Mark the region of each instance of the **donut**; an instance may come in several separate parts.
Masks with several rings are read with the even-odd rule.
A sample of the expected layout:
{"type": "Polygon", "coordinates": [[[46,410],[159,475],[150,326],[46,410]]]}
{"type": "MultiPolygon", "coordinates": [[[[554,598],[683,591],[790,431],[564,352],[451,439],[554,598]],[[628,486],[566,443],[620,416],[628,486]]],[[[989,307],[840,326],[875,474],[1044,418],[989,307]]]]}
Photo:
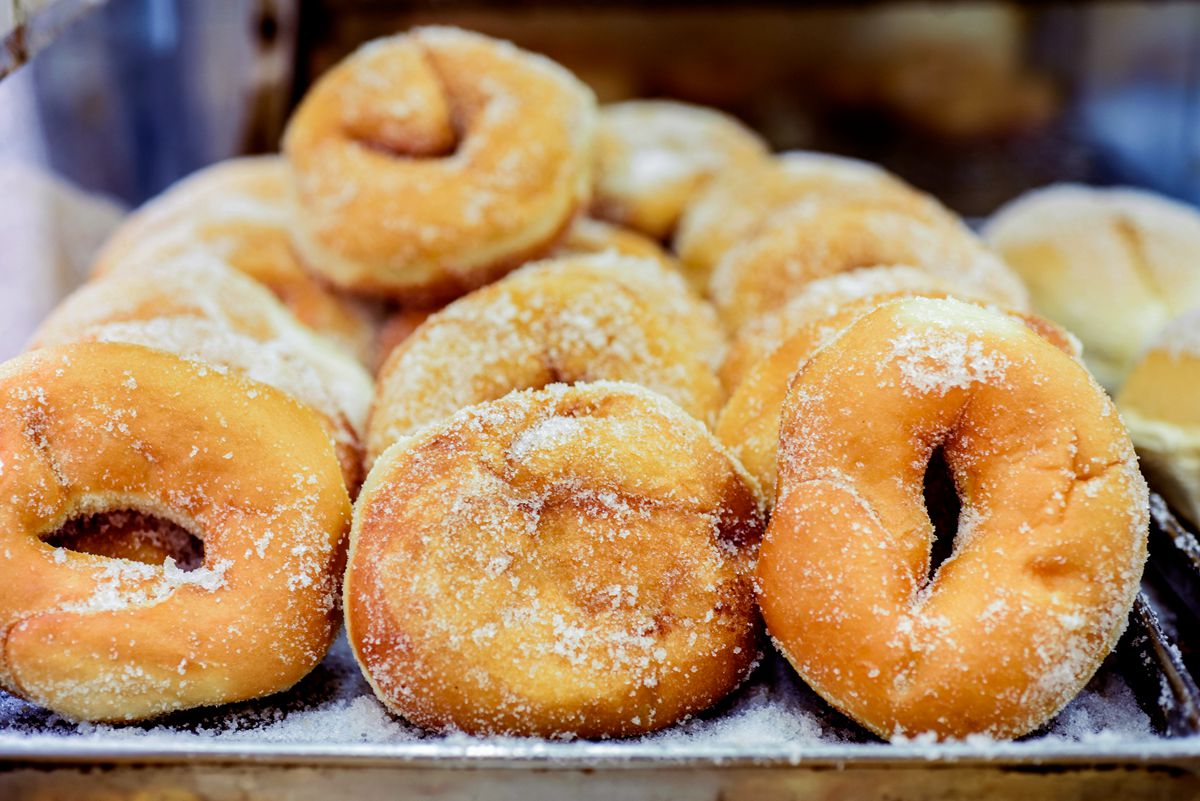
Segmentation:
{"type": "Polygon", "coordinates": [[[371,470],[355,510],[344,596],[347,635],[359,664],[379,699],[392,711],[426,728],[470,733],[592,738],[627,736],[659,729],[714,704],[746,678],[757,658],[757,615],[751,583],[754,550],[764,523],[758,489],[699,422],[661,396],[630,384],[598,382],[521,391],[466,409],[387,450],[371,470]]]}
{"type": "Polygon", "coordinates": [[[370,317],[360,305],[325,286],[310,274],[292,247],[287,165],[278,155],[232,159],[198,171],[150,201],[125,220],[103,247],[92,266],[93,276],[106,275],[118,270],[138,271],[195,250],[208,252],[267,287],[304,325],[330,339],[364,363],[368,360],[373,334],[370,317]]]}
{"type": "Polygon", "coordinates": [[[720,171],[756,165],[768,155],[767,146],[758,136],[734,118],[713,109],[673,101],[653,100],[633,100],[600,107],[595,144],[593,213],[599,217],[636,230],[661,241],[671,234],[690,199],[720,171]]]}
{"type": "Polygon", "coordinates": [[[1129,189],[1105,189],[1063,184],[1024,194],[997,211],[982,231],[986,240],[1028,284],[1035,310],[1074,332],[1082,340],[1086,364],[1105,387],[1115,392],[1142,352],[1165,325],[1180,314],[1200,306],[1200,213],[1191,207],[1147,192],[1129,189]]]}
{"type": "Polygon", "coordinates": [[[724,398],[713,368],[721,344],[712,337],[719,328],[711,309],[691,294],[683,278],[655,262],[608,254],[567,258],[528,265],[499,282],[461,298],[429,318],[393,352],[377,376],[377,388],[367,431],[368,464],[392,443],[467,406],[500,397],[515,389],[532,389],[550,384],[605,380],[630,381],[660,392],[703,421],[714,422],[724,398]]]}
{"type": "MultiPolygon", "coordinates": [[[[781,413],[791,378],[816,351],[833,340],[848,326],[880,305],[903,297],[946,298],[946,293],[926,292],[898,292],[867,297],[841,305],[834,311],[797,328],[774,350],[751,366],[723,408],[713,432],[742,463],[760,484],[769,503],[774,499],[781,413]]],[[[1071,356],[1078,358],[1078,345],[1074,338],[1054,324],[1032,315],[1009,311],[1031,329],[1071,356]]]]}
{"type": "Polygon", "coordinates": [[[860,201],[841,198],[815,198],[792,205],[773,214],[757,234],[741,242],[724,255],[712,274],[708,292],[731,331],[785,304],[812,280],[857,268],[904,263],[924,269],[993,302],[1019,310],[1028,307],[1028,297],[1022,282],[961,223],[949,218],[917,214],[871,200],[860,201]]]}
{"type": "MultiPolygon", "coordinates": [[[[932,293],[942,295],[954,294],[951,280],[915,267],[897,265],[861,268],[815,280],[807,284],[784,305],[755,319],[740,327],[733,337],[718,374],[728,392],[733,392],[753,366],[801,329],[835,314],[842,306],[862,299],[888,295],[913,294],[920,295],[932,293]]],[[[971,299],[970,295],[960,291],[959,295],[971,299]]]]}
{"type": "Polygon", "coordinates": [[[373,388],[371,378],[359,363],[301,325],[265,288],[210,256],[194,252],[133,273],[119,272],[83,285],[60,303],[34,334],[30,348],[81,341],[125,342],[161,349],[235,373],[286,392],[318,412],[332,437],[349,487],[354,490],[362,479],[362,445],[373,388]]]}
{"type": "Polygon", "coordinates": [[[900,208],[921,210],[933,214],[949,214],[930,197],[921,193],[876,165],[853,159],[812,152],[796,151],[782,154],[755,164],[746,164],[720,172],[686,207],[678,225],[673,246],[697,286],[706,287],[712,271],[720,260],[732,247],[758,230],[773,211],[801,200],[816,197],[844,197],[890,204],[900,208]]]}
{"type": "Polygon", "coordinates": [[[1117,405],[1140,457],[1140,464],[1151,483],[1176,511],[1200,527],[1200,401],[1195,388],[1200,387],[1200,311],[1194,310],[1179,317],[1164,328],[1133,367],[1116,398],[1117,405]]]}
{"type": "Polygon", "coordinates": [[[757,565],[759,601],[770,634],[799,675],[830,704],[882,737],[1017,737],[1047,722],[1085,685],[1124,630],[1146,558],[1148,496],[1131,443],[1110,400],[1082,364],[1009,315],[954,300],[913,298],[886,303],[860,319],[809,359],[793,380],[782,412],[778,496],[757,565]],[[934,530],[922,496],[922,479],[932,454],[940,447],[962,503],[953,553],[930,574],[934,530]]]}
{"type": "Polygon", "coordinates": [[[293,169],[296,243],[310,266],[336,286],[355,291],[389,297],[403,305],[436,305],[489,282],[551,247],[589,197],[596,100],[590,90],[557,64],[498,40],[450,28],[428,27],[368,43],[319,79],[300,104],[286,128],[282,149],[293,169]]]}
{"type": "Polygon", "coordinates": [[[74,721],[132,721],[178,710],[255,698],[286,689],[306,675],[323,657],[336,631],[339,569],[352,510],[329,439],[318,417],[309,409],[273,389],[145,347],[111,343],[81,343],[29,352],[0,366],[0,489],[6,501],[0,505],[0,560],[6,575],[20,578],[0,586],[4,647],[0,655],[0,687],[74,721]],[[44,541],[73,517],[129,509],[171,520],[203,540],[203,565],[185,572],[170,558],[157,565],[56,548],[44,541]]]}

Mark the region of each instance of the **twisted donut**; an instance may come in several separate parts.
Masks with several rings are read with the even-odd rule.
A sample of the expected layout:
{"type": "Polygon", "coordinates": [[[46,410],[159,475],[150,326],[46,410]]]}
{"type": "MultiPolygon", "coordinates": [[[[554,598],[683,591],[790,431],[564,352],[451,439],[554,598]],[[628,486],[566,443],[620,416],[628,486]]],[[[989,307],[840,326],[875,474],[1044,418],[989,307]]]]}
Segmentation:
{"type": "Polygon", "coordinates": [[[81,341],[126,342],[164,350],[234,372],[286,392],[319,413],[333,439],[348,487],[356,489],[362,478],[362,444],[373,386],[363,366],[306,329],[261,285],[210,257],[196,253],[131,273],[119,272],[82,286],[59,304],[34,334],[30,348],[81,341]]]}
{"type": "Polygon", "coordinates": [[[719,700],[746,677],[757,657],[757,624],[750,581],[754,547],[764,522],[755,485],[697,421],[657,394],[628,384],[600,383],[519,392],[462,411],[385,452],[370,473],[355,510],[344,602],[348,639],[376,694],[390,709],[425,727],[478,733],[594,737],[625,736],[662,728],[719,700]]]}
{"type": "Polygon", "coordinates": [[[804,201],[774,213],[757,234],[741,242],[724,256],[711,276],[710,294],[723,318],[732,330],[784,304],[812,280],[858,268],[894,264],[909,264],[944,277],[956,286],[970,287],[972,294],[1012,308],[1028,308],[1028,296],[1021,281],[962,224],[952,219],[921,215],[869,201],[829,198],[804,201]]]}
{"type": "Polygon", "coordinates": [[[701,420],[713,422],[724,398],[710,360],[718,359],[721,342],[713,336],[720,329],[710,308],[692,294],[680,276],[655,262],[612,255],[599,255],[554,260],[526,266],[502,281],[464,297],[431,317],[393,352],[381,370],[367,433],[368,462],[372,461],[392,443],[467,406],[501,397],[512,390],[603,379],[629,381],[658,391],[701,420]]]}
{"type": "Polygon", "coordinates": [[[883,737],[931,732],[942,738],[979,733],[1005,739],[1027,733],[1051,718],[1083,687],[1118,640],[1137,590],[1146,552],[1148,494],[1129,440],[1112,404],[1081,364],[1011,317],[954,300],[908,299],[888,303],[865,316],[811,358],[793,380],[783,409],[778,500],[758,559],[759,599],[770,633],[805,681],[835,706],[883,737]],[[928,577],[933,529],[922,498],[922,478],[933,449],[941,447],[963,504],[953,554],[928,577]]]}
{"type": "Polygon", "coordinates": [[[796,151],[782,154],[755,164],[747,164],[721,172],[687,206],[679,222],[673,246],[697,286],[707,287],[711,273],[723,256],[739,242],[754,234],[775,210],[812,197],[832,197],[856,199],[932,215],[949,216],[937,202],[876,165],[862,161],[819,153],[796,151]]]}
{"type": "Polygon", "coordinates": [[[1196,525],[1200,525],[1200,404],[1196,389],[1200,384],[1200,310],[1192,310],[1168,324],[1152,343],[1132,369],[1115,400],[1139,454],[1141,467],[1156,489],[1171,503],[1172,507],[1196,525]]]}
{"type": "Polygon", "coordinates": [[[435,304],[487,283],[550,247],[588,197],[595,102],[590,90],[557,64],[500,41],[452,28],[422,28],[366,45],[321,78],[302,101],[287,127],[282,148],[294,171],[297,208],[296,241],[308,264],[338,287],[389,296],[407,304],[435,304]]]}
{"type": "Polygon", "coordinates": [[[599,217],[639,231],[655,239],[664,240],[675,227],[688,202],[722,169],[741,170],[766,158],[768,148],[758,136],[734,118],[712,109],[673,101],[637,100],[601,106],[596,131],[593,212],[599,217]]]}
{"type": "Polygon", "coordinates": [[[303,324],[333,341],[364,363],[368,360],[373,334],[370,318],[362,308],[318,282],[301,262],[291,245],[287,166],[277,155],[232,159],[201,170],[178,183],[130,215],[107,242],[93,264],[93,276],[104,276],[116,271],[140,271],[197,250],[212,254],[267,287],[303,324]]]}
{"type": "Polygon", "coordinates": [[[313,412],[268,387],[226,376],[166,353],[132,345],[85,343],[31,352],[0,366],[0,493],[0,563],[7,575],[21,578],[0,585],[0,617],[3,627],[0,684],[8,691],[75,720],[136,720],[175,710],[247,699],[283,690],[307,674],[322,658],[335,632],[338,565],[352,510],[326,433],[313,412]],[[178,523],[204,540],[204,563],[200,569],[184,573],[170,559],[159,566],[53,548],[41,540],[74,516],[121,509],[144,511],[178,523]]]}
{"type": "MultiPolygon", "coordinates": [[[[775,349],[751,367],[722,410],[714,430],[716,435],[742,463],[761,485],[769,503],[773,503],[775,495],[777,457],[781,415],[791,378],[815,352],[837,337],[847,327],[883,303],[906,297],[945,298],[947,293],[927,292],[897,292],[868,297],[844,304],[832,312],[799,327],[775,349]]],[[[1008,310],[1009,315],[1020,320],[1061,350],[1076,358],[1079,354],[1077,342],[1067,333],[1052,323],[1031,315],[1008,310]]]]}

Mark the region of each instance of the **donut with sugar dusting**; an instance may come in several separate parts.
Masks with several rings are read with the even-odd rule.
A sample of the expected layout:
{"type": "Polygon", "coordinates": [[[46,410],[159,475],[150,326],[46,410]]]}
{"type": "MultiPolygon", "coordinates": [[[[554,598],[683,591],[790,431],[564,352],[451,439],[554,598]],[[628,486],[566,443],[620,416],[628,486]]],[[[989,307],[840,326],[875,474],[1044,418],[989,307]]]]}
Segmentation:
{"type": "Polygon", "coordinates": [[[0,660],[0,683],[6,690],[76,721],[131,721],[178,710],[240,701],[282,691],[301,679],[322,659],[336,632],[338,580],[352,508],[328,437],[316,414],[282,393],[140,345],[82,343],[30,352],[0,366],[1,562],[7,575],[21,577],[0,587],[4,647],[0,660]],[[52,547],[42,540],[77,515],[132,509],[170,520],[195,533],[204,543],[203,566],[187,573],[169,559],[157,565],[52,547]]]}
{"type": "Polygon", "coordinates": [[[948,216],[916,213],[871,199],[863,200],[828,197],[805,200],[774,212],[757,233],[735,246],[717,263],[708,288],[720,315],[733,330],[785,304],[813,280],[854,269],[883,265],[906,264],[924,269],[970,291],[974,295],[1011,308],[1027,309],[1028,296],[1021,280],[959,221],[948,216]]]}
{"type": "Polygon", "coordinates": [[[369,314],[355,301],[343,296],[311,276],[292,246],[288,167],[279,156],[258,156],[233,159],[205,168],[182,180],[129,216],[106,243],[92,266],[92,275],[101,276],[117,271],[138,271],[195,250],[209,253],[269,288],[305,326],[334,341],[365,364],[369,356],[374,332],[369,314]]]}
{"type": "Polygon", "coordinates": [[[898,265],[861,268],[815,280],[806,285],[784,305],[741,326],[733,337],[718,374],[725,388],[732,393],[755,364],[768,355],[799,330],[835,314],[844,305],[867,298],[904,293],[919,295],[932,292],[941,295],[955,294],[966,299],[975,299],[967,292],[954,292],[952,280],[915,267],[898,265]]]}
{"type": "Polygon", "coordinates": [[[501,397],[512,390],[537,388],[550,384],[607,380],[635,382],[661,393],[704,422],[714,422],[724,398],[713,366],[720,356],[719,326],[710,307],[692,293],[682,277],[653,261],[612,255],[568,257],[529,265],[502,280],[456,301],[430,317],[394,351],[380,371],[367,434],[368,464],[392,443],[467,406],[501,397]]]}
{"type": "Polygon", "coordinates": [[[338,287],[384,296],[408,305],[436,305],[493,280],[527,260],[547,251],[589,197],[596,100],[589,89],[559,65],[505,42],[451,28],[427,27],[367,44],[320,78],[303,100],[285,130],[283,150],[293,168],[296,205],[296,242],[311,267],[338,287]]]}
{"type": "MultiPolygon", "coordinates": [[[[896,292],[863,298],[840,305],[835,310],[798,327],[768,355],[753,364],[724,406],[714,429],[716,435],[759,482],[769,503],[774,503],[780,419],[791,378],[815,352],[833,340],[847,327],[880,305],[906,297],[945,298],[950,296],[945,292],[926,291],[922,292],[896,292]]],[[[1079,358],[1079,348],[1074,338],[1053,323],[1026,313],[1007,311],[1061,350],[1075,358],[1079,358]]]]}
{"type": "Polygon", "coordinates": [[[673,101],[655,100],[633,100],[600,107],[595,146],[595,183],[592,210],[599,217],[639,231],[662,241],[670,235],[690,200],[717,174],[724,169],[739,170],[763,160],[769,155],[766,145],[756,134],[732,117],[713,109],[673,101]]]}
{"type": "MultiPolygon", "coordinates": [[[[655,242],[635,232],[582,216],[574,222],[566,234],[546,257],[555,258],[594,254],[614,254],[654,260],[671,269],[679,269],[678,263],[655,242]]],[[[377,334],[376,347],[378,362],[377,372],[391,352],[413,333],[430,316],[439,309],[402,308],[389,315],[377,334]]]]}
{"type": "Polygon", "coordinates": [[[389,709],[426,728],[477,733],[590,738],[628,736],[659,729],[710,706],[740,684],[757,660],[757,619],[751,583],[754,551],[764,523],[760,497],[752,480],[695,419],[661,396],[632,384],[601,382],[517,392],[467,409],[388,449],[371,470],[356,506],[344,600],[348,640],[375,693],[389,709]]]}
{"type": "Polygon", "coordinates": [[[1059,184],[1023,194],[997,211],[984,228],[983,237],[1027,282],[1036,310],[1073,331],[1083,341],[1085,362],[1103,385],[1115,392],[1142,352],[1170,320],[1200,305],[1200,213],[1193,206],[1145,191],[1126,188],[1104,188],[1059,184]]]}
{"type": "Polygon", "coordinates": [[[1196,525],[1200,525],[1200,395],[1196,392],[1200,384],[1200,310],[1194,310],[1179,317],[1165,327],[1133,367],[1116,398],[1116,402],[1138,452],[1142,468],[1152,484],[1175,509],[1196,525]]]}
{"type": "Polygon", "coordinates": [[[770,634],[804,680],[826,700],[880,736],[1017,737],[1047,722],[1087,683],[1124,629],[1146,558],[1148,496],[1131,443],[1114,406],[1081,363],[1011,316],[953,300],[909,299],[887,303],[862,318],[813,356],[794,377],[782,413],[778,499],[758,560],[759,600],[770,634]],[[929,577],[934,530],[922,496],[922,480],[932,452],[940,446],[953,477],[962,506],[952,554],[929,577]]]}
{"type": "Polygon", "coordinates": [[[286,392],[320,413],[333,440],[349,487],[355,490],[363,477],[362,449],[373,386],[370,376],[359,362],[300,324],[266,288],[208,255],[194,252],[135,272],[119,271],[83,285],[59,304],[34,334],[30,348],[81,341],[125,342],[160,349],[209,365],[219,371],[231,371],[286,392]]]}
{"type": "Polygon", "coordinates": [[[941,216],[950,214],[931,197],[920,192],[877,165],[854,159],[813,152],[795,151],[718,173],[687,206],[679,222],[674,241],[674,248],[697,286],[706,287],[712,271],[723,256],[735,245],[757,231],[773,211],[798,201],[814,197],[855,198],[941,216]]]}

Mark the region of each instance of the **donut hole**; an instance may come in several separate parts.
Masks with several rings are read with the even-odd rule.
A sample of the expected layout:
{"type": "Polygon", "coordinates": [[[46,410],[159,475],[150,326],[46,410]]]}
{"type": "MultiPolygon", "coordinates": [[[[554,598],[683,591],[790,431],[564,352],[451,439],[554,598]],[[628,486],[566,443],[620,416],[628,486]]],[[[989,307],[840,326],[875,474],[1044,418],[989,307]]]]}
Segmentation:
{"type": "Polygon", "coordinates": [[[933,527],[933,535],[927,579],[932,580],[940,566],[953,554],[961,509],[961,502],[952,473],[942,447],[938,446],[933,451],[927,464],[924,479],[924,499],[927,512],[933,527]]]}
{"type": "Polygon", "coordinates": [[[99,556],[132,560],[149,564],[162,565],[167,558],[173,559],[178,569],[185,571],[196,570],[204,564],[204,542],[190,531],[174,522],[155,515],[134,510],[116,510],[77,515],[55,530],[42,537],[43,541],[52,547],[99,556]]]}

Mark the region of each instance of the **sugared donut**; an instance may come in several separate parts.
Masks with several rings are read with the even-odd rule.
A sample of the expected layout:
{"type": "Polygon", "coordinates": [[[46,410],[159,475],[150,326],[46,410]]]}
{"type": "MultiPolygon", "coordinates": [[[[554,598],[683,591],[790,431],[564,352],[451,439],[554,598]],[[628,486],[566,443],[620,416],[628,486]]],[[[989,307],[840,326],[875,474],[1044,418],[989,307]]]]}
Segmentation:
{"type": "Polygon", "coordinates": [[[729,392],[734,391],[752,367],[798,331],[835,314],[843,306],[866,298],[905,293],[917,295],[932,293],[939,295],[955,294],[971,300],[971,295],[952,291],[952,282],[945,278],[915,267],[897,265],[861,268],[815,280],[806,285],[784,305],[755,319],[740,327],[732,339],[719,372],[723,384],[729,392]]]}
{"type": "Polygon", "coordinates": [[[701,420],[713,422],[724,398],[708,352],[720,346],[712,337],[719,327],[710,308],[691,294],[683,278],[655,262],[612,255],[598,255],[552,260],[524,267],[503,280],[460,299],[429,318],[393,352],[377,376],[378,385],[367,430],[368,463],[396,440],[470,405],[500,397],[515,389],[537,388],[550,384],[605,380],[630,381],[658,391],[701,420]]]}
{"type": "Polygon", "coordinates": [[[719,700],[745,678],[756,658],[757,615],[750,584],[754,547],[764,523],[759,497],[751,479],[696,420],[659,395],[628,384],[602,382],[519,392],[463,411],[386,451],[370,472],[356,507],[344,601],[348,639],[376,694],[389,709],[426,728],[520,735],[599,737],[627,736],[662,728],[719,700]]]}
{"type": "MultiPolygon", "coordinates": [[[[774,503],[777,459],[781,414],[791,378],[816,351],[835,338],[848,326],[881,304],[904,297],[945,298],[947,293],[926,292],[899,292],[864,298],[841,305],[834,311],[797,328],[775,349],[751,366],[722,410],[714,430],[717,436],[759,482],[769,503],[774,503]]],[[[1077,342],[1066,332],[1046,320],[1018,312],[1008,312],[1060,349],[1074,357],[1079,355],[1077,342]]]]}
{"type": "Polygon", "coordinates": [[[754,166],[768,155],[764,141],[734,118],[713,109],[673,101],[655,100],[634,100],[600,107],[595,146],[595,184],[592,210],[598,217],[635,229],[655,239],[664,240],[673,230],[688,203],[716,173],[726,169],[739,170],[754,166]]]}
{"type": "Polygon", "coordinates": [[[489,282],[551,246],[588,198],[596,102],[590,90],[559,65],[495,39],[450,28],[430,27],[369,43],[324,75],[304,98],[287,127],[282,149],[294,170],[297,207],[296,241],[311,267],[339,287],[391,297],[403,303],[432,305],[489,282]]]}
{"type": "Polygon", "coordinates": [[[1027,282],[1036,310],[1068,328],[1083,341],[1085,362],[1104,386],[1116,390],[1143,350],[1168,321],[1200,304],[1200,213],[1191,207],[1145,191],[1057,185],[1023,195],[997,211],[984,229],[984,237],[1027,282]]]}
{"type": "Polygon", "coordinates": [[[299,324],[264,287],[211,257],[194,253],[131,273],[120,271],[84,285],[65,299],[44,321],[30,342],[32,348],[78,341],[126,342],[160,349],[212,365],[216,370],[230,370],[288,393],[320,413],[335,444],[348,486],[354,489],[362,479],[362,445],[373,388],[371,379],[360,363],[299,324]]]}
{"type": "Polygon", "coordinates": [[[864,317],[814,355],[794,378],[783,409],[778,498],[758,562],[759,600],[771,635],[805,681],[832,704],[880,736],[1019,736],[1045,723],[1085,685],[1124,629],[1146,558],[1147,492],[1130,442],[1113,405],[1081,364],[1011,316],[953,300],[909,299],[887,303],[864,317]],[[932,453],[939,446],[954,478],[962,506],[952,555],[929,576],[933,528],[922,495],[923,476],[932,453]]]}
{"type": "Polygon", "coordinates": [[[914,213],[872,199],[814,198],[774,212],[757,233],[732,248],[717,265],[710,280],[710,294],[725,322],[733,330],[781,306],[815,279],[863,267],[904,264],[922,268],[958,286],[971,288],[975,295],[1012,308],[1025,309],[1029,299],[1021,281],[960,222],[943,216],[914,213]]]}
{"type": "Polygon", "coordinates": [[[722,257],[735,245],[756,231],[774,210],[811,197],[847,197],[891,204],[900,208],[921,210],[934,214],[949,214],[930,197],[921,193],[878,166],[867,162],[819,153],[798,151],[781,154],[773,158],[721,172],[687,205],[674,238],[674,248],[698,287],[707,287],[710,274],[722,257]]]}
{"type": "Polygon", "coordinates": [[[136,720],[176,710],[248,699],[286,689],[307,674],[323,657],[336,630],[338,574],[351,507],[328,436],[314,412],[267,386],[226,375],[166,353],[132,345],[85,343],[34,351],[0,366],[0,495],[0,563],[10,580],[0,586],[4,647],[0,660],[0,683],[6,690],[74,720],[136,720]],[[128,508],[177,522],[204,541],[203,566],[186,573],[173,560],[156,565],[55,548],[43,541],[73,517],[128,508]]]}
{"type": "Polygon", "coordinates": [[[300,261],[291,244],[287,165],[278,155],[234,159],[213,165],[184,179],[128,217],[101,250],[93,266],[93,275],[105,275],[118,270],[136,271],[196,250],[211,254],[266,286],[303,324],[338,343],[362,362],[368,359],[373,334],[371,322],[363,308],[317,281],[300,261]]]}
{"type": "Polygon", "coordinates": [[[1200,392],[1200,309],[1183,315],[1167,325],[1134,366],[1115,400],[1139,454],[1141,467],[1154,486],[1175,508],[1195,525],[1200,525],[1200,392]]]}

